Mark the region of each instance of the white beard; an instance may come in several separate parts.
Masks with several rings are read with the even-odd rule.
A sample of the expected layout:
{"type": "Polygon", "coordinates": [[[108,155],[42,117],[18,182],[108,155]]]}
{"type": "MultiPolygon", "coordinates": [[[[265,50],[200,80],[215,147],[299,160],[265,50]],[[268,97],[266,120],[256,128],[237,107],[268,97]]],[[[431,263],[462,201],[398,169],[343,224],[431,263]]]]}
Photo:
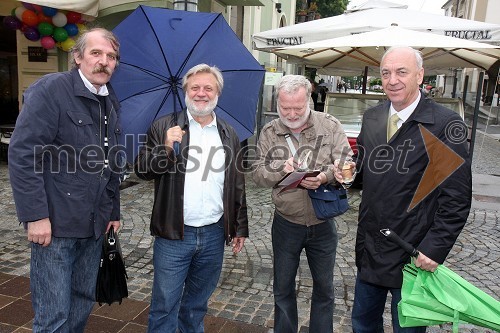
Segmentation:
{"type": "Polygon", "coordinates": [[[282,116],[280,112],[278,112],[280,120],[281,120],[284,125],[293,130],[302,127],[307,121],[310,114],[310,109],[308,106],[307,109],[305,113],[299,118],[297,120],[293,121],[288,120],[286,117],[282,116]]]}
{"type": "Polygon", "coordinates": [[[209,101],[207,105],[203,108],[198,108],[195,104],[193,100],[191,99],[186,95],[185,98],[185,103],[189,112],[190,112],[193,117],[201,117],[209,115],[213,112],[217,105],[218,101],[218,96],[215,96],[214,100],[209,101]]]}

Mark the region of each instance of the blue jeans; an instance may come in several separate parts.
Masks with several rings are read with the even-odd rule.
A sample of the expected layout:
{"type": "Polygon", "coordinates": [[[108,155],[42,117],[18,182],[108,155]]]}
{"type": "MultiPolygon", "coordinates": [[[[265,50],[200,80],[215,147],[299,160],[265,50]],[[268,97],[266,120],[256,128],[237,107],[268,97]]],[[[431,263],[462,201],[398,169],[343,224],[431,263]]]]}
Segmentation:
{"type": "Polygon", "coordinates": [[[220,223],[216,223],[198,228],[194,227],[184,226],[184,240],[172,240],[156,237],[154,243],[153,261],[154,265],[154,277],[151,304],[149,316],[148,332],[175,333],[178,328],[180,333],[204,333],[204,327],[203,320],[208,308],[208,301],[216,287],[221,272],[224,252],[224,231],[220,223]]]}
{"type": "Polygon", "coordinates": [[[401,299],[401,289],[390,288],[382,287],[367,283],[358,278],[356,279],[354,303],[352,313],[352,324],[353,332],[358,333],[383,333],[383,315],[388,292],[391,292],[392,297],[391,306],[392,324],[394,333],[424,333],[427,327],[418,327],[402,328],[399,324],[397,305],[401,299]]]}
{"type": "Polygon", "coordinates": [[[311,302],[309,332],[333,332],[334,291],[333,280],[333,275],[338,238],[335,224],[333,220],[328,220],[320,224],[309,227],[292,223],[275,213],[272,228],[272,243],[274,259],[274,283],[273,290],[275,303],[274,328],[274,333],[296,333],[298,329],[298,315],[296,295],[296,285],[295,280],[302,250],[305,249],[306,254],[313,281],[313,288],[311,302]]]}
{"type": "Polygon", "coordinates": [[[87,321],[95,302],[95,290],[98,268],[100,261],[103,237],[97,240],[93,237],[81,239],[75,238],[59,238],[53,237],[50,245],[46,247],[32,243],[31,250],[30,282],[32,302],[35,315],[33,323],[33,332],[83,332],[87,321]]]}

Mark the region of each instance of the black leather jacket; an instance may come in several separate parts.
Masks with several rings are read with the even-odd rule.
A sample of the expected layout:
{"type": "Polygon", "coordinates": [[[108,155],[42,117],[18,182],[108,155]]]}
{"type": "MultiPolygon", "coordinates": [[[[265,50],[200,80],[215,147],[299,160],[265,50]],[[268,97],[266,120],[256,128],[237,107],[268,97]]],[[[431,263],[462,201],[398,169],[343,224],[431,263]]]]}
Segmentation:
{"type": "MultiPolygon", "coordinates": [[[[183,239],[184,233],[183,201],[184,195],[185,169],[188,156],[189,140],[189,131],[187,111],[183,110],[178,116],[177,123],[186,132],[180,145],[180,154],[175,156],[174,150],[164,144],[167,130],[175,125],[172,114],[160,118],[154,122],[148,132],[146,145],[141,147],[135,161],[134,170],[138,177],[147,180],[155,179],[155,195],[150,227],[151,235],[169,239],[183,239]]],[[[229,245],[234,236],[243,237],[248,237],[248,223],[245,188],[245,181],[242,166],[241,146],[236,131],[217,116],[217,126],[226,155],[225,179],[223,192],[224,228],[226,244],[229,245]]]]}

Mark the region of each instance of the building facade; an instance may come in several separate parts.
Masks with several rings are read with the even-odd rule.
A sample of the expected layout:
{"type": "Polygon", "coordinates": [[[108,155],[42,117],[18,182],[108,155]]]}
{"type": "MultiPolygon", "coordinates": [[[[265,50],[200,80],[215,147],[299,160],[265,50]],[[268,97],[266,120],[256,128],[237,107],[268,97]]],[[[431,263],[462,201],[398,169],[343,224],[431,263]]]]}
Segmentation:
{"type": "MultiPolygon", "coordinates": [[[[489,23],[500,24],[500,17],[498,14],[500,11],[500,1],[496,0],[448,0],[442,7],[446,16],[450,16],[477,21],[485,22],[489,23]]],[[[499,70],[500,64],[498,64],[486,73],[481,93],[483,105],[498,105],[498,96],[499,70]]],[[[466,68],[461,70],[457,70],[456,76],[458,83],[459,92],[464,91],[472,92],[468,97],[468,101],[473,101],[477,93],[477,87],[479,75],[479,70],[466,68]],[[464,85],[466,75],[469,79],[467,88],[464,85]]],[[[455,75],[451,75],[452,83],[455,75]]]]}

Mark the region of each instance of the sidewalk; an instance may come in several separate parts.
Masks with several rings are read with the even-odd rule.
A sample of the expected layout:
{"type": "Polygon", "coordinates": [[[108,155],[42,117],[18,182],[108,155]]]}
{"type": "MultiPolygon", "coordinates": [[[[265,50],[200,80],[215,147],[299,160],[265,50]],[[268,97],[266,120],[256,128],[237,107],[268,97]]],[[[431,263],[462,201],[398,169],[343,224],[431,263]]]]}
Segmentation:
{"type": "MultiPolygon", "coordinates": [[[[18,276],[0,273],[0,332],[4,333],[11,332],[31,332],[33,313],[31,306],[29,284],[29,278],[22,276],[18,276]]],[[[149,303],[130,299],[124,299],[122,304],[115,303],[110,306],[106,305],[100,306],[96,304],[88,322],[85,332],[91,333],[96,332],[117,333],[137,333],[146,332],[149,306],[149,303]]],[[[248,332],[263,333],[268,332],[267,328],[258,326],[211,316],[207,316],[205,320],[205,333],[250,333],[248,332]]]]}
{"type": "MultiPolygon", "coordinates": [[[[257,188],[249,178],[247,184],[247,201],[249,210],[250,238],[246,241],[244,250],[239,255],[233,255],[230,248],[226,249],[224,264],[218,287],[210,300],[206,328],[206,333],[251,333],[272,332],[273,320],[271,223],[273,210],[269,189],[257,188]]],[[[120,239],[129,277],[129,298],[119,305],[95,307],[86,332],[145,332],[153,277],[152,252],[152,238],[149,233],[149,221],[153,199],[153,183],[141,181],[133,175],[126,183],[122,192],[122,227],[120,239]]],[[[500,294],[500,244],[497,239],[500,226],[499,200],[500,190],[500,177],[474,175],[473,206],[468,222],[447,260],[446,265],[487,293],[498,299],[500,294]]],[[[2,194],[0,224],[0,332],[30,332],[32,313],[29,295],[29,248],[23,230],[18,225],[5,162],[0,162],[0,192],[2,194]]],[[[357,218],[360,195],[359,190],[351,189],[349,193],[351,208],[347,213],[336,219],[339,241],[334,275],[335,299],[334,327],[336,332],[352,332],[350,320],[356,271],[354,260],[354,244],[357,227],[357,218]]],[[[308,325],[312,280],[305,255],[303,254],[297,276],[297,295],[299,307],[299,324],[301,333],[308,332],[308,325]]],[[[460,327],[461,332],[485,333],[490,331],[469,325],[460,327]]],[[[392,331],[389,311],[387,307],[384,318],[386,332],[392,331]]],[[[428,328],[428,332],[451,332],[450,326],[428,328]]]]}

